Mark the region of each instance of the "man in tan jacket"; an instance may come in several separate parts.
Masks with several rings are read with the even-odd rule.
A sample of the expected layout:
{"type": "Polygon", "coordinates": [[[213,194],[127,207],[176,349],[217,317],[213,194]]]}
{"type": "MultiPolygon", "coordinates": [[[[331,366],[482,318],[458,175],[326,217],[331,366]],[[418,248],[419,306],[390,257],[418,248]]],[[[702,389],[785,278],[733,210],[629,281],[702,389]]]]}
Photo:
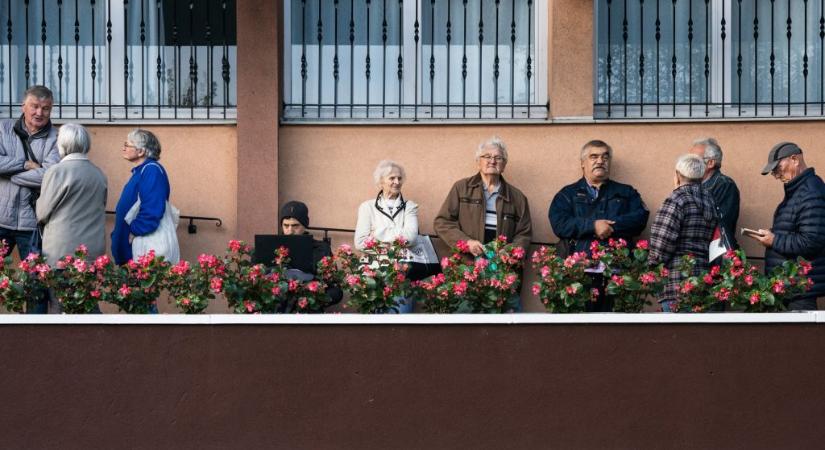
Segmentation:
{"type": "Polygon", "coordinates": [[[479,171],[476,175],[457,181],[451,189],[434,221],[434,228],[439,237],[452,247],[459,240],[466,241],[473,256],[482,254],[484,244],[501,235],[506,236],[508,241],[527,250],[532,238],[532,227],[530,211],[527,199],[521,191],[507,183],[502,176],[508,160],[506,146],[499,138],[495,137],[478,146],[475,156],[479,171]]]}

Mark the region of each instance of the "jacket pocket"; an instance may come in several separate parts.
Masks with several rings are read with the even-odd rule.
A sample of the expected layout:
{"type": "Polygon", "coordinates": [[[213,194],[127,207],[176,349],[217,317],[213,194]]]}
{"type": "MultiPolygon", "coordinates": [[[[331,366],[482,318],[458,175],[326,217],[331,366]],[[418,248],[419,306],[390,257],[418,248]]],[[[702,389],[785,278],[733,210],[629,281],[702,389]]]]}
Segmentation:
{"type": "Polygon", "coordinates": [[[611,197],[607,200],[607,204],[606,213],[607,217],[612,219],[623,214],[627,210],[628,198],[620,194],[618,194],[611,197]]]}
{"type": "Polygon", "coordinates": [[[517,224],[520,219],[517,215],[508,213],[503,213],[501,221],[501,228],[500,233],[508,237],[508,242],[512,242],[514,236],[516,231],[517,224]]]}

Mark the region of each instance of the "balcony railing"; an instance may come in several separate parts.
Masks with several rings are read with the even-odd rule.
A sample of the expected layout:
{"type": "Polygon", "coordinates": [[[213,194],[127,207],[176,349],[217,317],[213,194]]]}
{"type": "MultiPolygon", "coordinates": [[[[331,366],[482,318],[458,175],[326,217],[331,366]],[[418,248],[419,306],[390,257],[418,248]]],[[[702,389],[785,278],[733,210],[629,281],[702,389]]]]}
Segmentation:
{"type": "Polygon", "coordinates": [[[235,0],[5,0],[0,5],[0,41],[0,117],[17,117],[23,93],[28,86],[42,84],[53,90],[55,97],[52,118],[96,120],[234,119],[236,115],[236,28],[235,0]]]}
{"type": "Polygon", "coordinates": [[[712,118],[825,117],[825,2],[818,0],[597,0],[595,18],[597,26],[597,88],[594,115],[599,118],[712,118]]]}

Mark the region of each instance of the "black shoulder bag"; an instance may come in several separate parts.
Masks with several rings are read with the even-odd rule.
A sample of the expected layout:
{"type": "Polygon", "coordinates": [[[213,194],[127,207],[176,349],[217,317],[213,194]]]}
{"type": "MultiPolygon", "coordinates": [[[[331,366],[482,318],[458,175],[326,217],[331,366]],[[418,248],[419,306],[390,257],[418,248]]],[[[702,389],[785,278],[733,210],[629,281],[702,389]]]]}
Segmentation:
{"type": "MultiPolygon", "coordinates": [[[[28,136],[25,136],[20,132],[16,129],[14,129],[15,135],[16,133],[20,140],[24,150],[27,160],[33,161],[34,163],[39,164],[40,163],[35,156],[28,141],[28,136]]],[[[29,204],[33,211],[37,210],[36,209],[36,203],[40,195],[40,188],[29,188],[31,192],[29,200],[29,204]]]]}

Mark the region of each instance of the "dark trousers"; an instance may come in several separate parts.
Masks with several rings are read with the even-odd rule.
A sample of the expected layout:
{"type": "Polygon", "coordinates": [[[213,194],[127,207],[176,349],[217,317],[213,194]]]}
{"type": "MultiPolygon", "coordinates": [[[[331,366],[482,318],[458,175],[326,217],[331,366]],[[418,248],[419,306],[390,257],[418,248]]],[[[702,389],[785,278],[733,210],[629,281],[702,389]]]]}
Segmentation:
{"type": "Polygon", "coordinates": [[[599,292],[595,302],[591,301],[587,302],[585,312],[613,312],[613,297],[606,294],[606,289],[607,281],[603,275],[598,273],[592,273],[588,275],[591,277],[591,288],[597,288],[599,292]]]}

